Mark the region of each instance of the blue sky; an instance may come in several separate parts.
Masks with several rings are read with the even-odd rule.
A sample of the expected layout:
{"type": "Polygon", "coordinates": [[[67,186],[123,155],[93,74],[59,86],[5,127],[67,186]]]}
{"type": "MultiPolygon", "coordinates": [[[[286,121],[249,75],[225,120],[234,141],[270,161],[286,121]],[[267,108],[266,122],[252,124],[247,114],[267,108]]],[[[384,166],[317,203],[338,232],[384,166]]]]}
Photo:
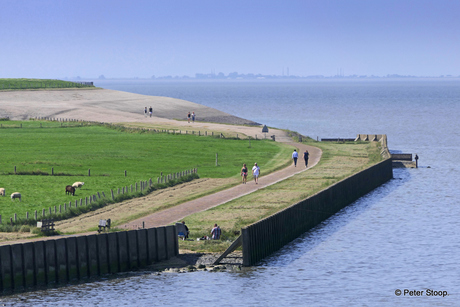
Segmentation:
{"type": "Polygon", "coordinates": [[[302,0],[296,1],[185,0],[149,1],[89,0],[68,1],[34,0],[0,0],[0,78],[73,78],[77,76],[93,78],[103,74],[108,78],[166,76],[193,76],[197,73],[223,72],[254,73],[282,75],[289,68],[290,75],[335,75],[340,70],[346,75],[372,75],[383,76],[389,74],[414,75],[419,76],[460,75],[460,0],[302,0]]]}

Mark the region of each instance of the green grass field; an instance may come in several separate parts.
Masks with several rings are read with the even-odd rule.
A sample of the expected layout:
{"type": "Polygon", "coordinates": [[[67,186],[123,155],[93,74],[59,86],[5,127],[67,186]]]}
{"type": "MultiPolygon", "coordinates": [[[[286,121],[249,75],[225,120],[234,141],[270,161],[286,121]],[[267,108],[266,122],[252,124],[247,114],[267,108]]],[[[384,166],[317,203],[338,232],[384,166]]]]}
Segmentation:
{"type": "Polygon", "coordinates": [[[63,88],[71,88],[90,87],[94,86],[89,86],[67,81],[50,79],[35,79],[19,78],[15,79],[11,78],[11,79],[0,78],[0,90],[13,90],[36,89],[63,88]]]}
{"type": "Polygon", "coordinates": [[[135,132],[121,131],[101,126],[89,126],[60,128],[60,123],[40,121],[23,121],[19,122],[5,121],[1,126],[20,127],[21,123],[23,128],[0,128],[0,187],[6,188],[6,197],[0,197],[0,213],[5,221],[15,213],[22,218],[26,211],[30,213],[72,201],[101,192],[109,193],[111,189],[115,189],[151,178],[155,181],[162,171],[164,175],[198,167],[199,177],[221,178],[237,177],[243,163],[251,164],[255,162],[264,165],[264,171],[269,172],[278,168],[289,159],[291,148],[285,145],[266,140],[251,141],[250,146],[248,140],[224,139],[193,135],[176,135],[163,133],[135,132]],[[75,196],[65,195],[65,187],[77,181],[86,182],[82,189],[77,191],[75,196]],[[21,192],[22,202],[11,200],[9,196],[13,192],[21,192]],[[52,167],[55,175],[29,175],[32,173],[51,174],[52,167]],[[216,153],[218,153],[218,166],[216,166],[216,153]],[[15,165],[17,173],[26,175],[14,175],[15,165]],[[88,169],[92,171],[88,177],[88,169]],[[126,169],[127,177],[123,176],[126,169]]]}

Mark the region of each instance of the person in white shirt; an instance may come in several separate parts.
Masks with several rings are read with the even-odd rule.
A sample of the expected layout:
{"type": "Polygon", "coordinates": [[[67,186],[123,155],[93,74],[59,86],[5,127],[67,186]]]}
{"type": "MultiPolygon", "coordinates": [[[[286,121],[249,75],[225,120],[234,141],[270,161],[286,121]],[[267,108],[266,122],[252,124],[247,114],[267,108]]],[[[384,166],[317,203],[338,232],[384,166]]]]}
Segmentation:
{"type": "Polygon", "coordinates": [[[292,154],[292,159],[294,160],[294,164],[296,168],[296,166],[298,157],[298,153],[295,148],[294,151],[292,154]]]}
{"type": "Polygon", "coordinates": [[[258,184],[258,178],[260,174],[260,169],[257,164],[258,163],[255,163],[253,168],[252,169],[252,173],[255,183],[258,184]]]}

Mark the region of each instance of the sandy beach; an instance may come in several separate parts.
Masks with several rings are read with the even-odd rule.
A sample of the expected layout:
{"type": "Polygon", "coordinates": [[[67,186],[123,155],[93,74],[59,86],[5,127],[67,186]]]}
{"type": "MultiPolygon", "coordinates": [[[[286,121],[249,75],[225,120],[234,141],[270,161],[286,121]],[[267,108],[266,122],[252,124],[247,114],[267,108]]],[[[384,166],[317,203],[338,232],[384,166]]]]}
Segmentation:
{"type": "Polygon", "coordinates": [[[97,89],[74,89],[54,90],[0,91],[0,117],[8,117],[13,120],[25,120],[31,117],[43,117],[66,118],[110,122],[147,122],[177,119],[185,120],[188,112],[194,112],[198,115],[196,121],[244,125],[258,125],[255,122],[234,116],[221,111],[192,102],[174,98],[142,95],[112,90],[97,89]],[[145,107],[149,108],[152,105],[154,118],[145,118],[143,112],[145,107]]]}

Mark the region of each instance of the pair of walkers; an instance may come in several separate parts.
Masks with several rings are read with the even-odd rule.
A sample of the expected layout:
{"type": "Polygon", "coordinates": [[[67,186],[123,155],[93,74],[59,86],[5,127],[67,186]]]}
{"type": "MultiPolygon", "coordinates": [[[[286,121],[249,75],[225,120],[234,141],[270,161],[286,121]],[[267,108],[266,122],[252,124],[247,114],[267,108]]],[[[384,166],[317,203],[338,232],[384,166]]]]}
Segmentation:
{"type": "MultiPolygon", "coordinates": [[[[308,167],[308,163],[309,155],[308,149],[307,151],[306,149],[303,155],[303,156],[305,163],[305,167],[308,167]]],[[[298,153],[295,149],[294,152],[292,154],[292,159],[294,160],[294,164],[296,168],[298,156],[298,153]]]]}
{"type": "MultiPolygon", "coordinates": [[[[255,183],[258,184],[258,178],[260,174],[260,169],[256,162],[253,167],[252,169],[252,173],[255,183]]],[[[248,183],[247,182],[248,169],[245,163],[243,166],[241,170],[242,182],[244,184],[248,183]]]]}
{"type": "Polygon", "coordinates": [[[148,115],[149,113],[150,117],[152,117],[153,111],[153,109],[151,105],[147,110],[147,107],[145,107],[144,112],[145,117],[149,116],[148,115]]]}
{"type": "Polygon", "coordinates": [[[191,119],[194,124],[195,121],[195,116],[196,118],[195,112],[189,113],[191,112],[188,112],[187,117],[188,122],[189,124],[191,119]]]}

